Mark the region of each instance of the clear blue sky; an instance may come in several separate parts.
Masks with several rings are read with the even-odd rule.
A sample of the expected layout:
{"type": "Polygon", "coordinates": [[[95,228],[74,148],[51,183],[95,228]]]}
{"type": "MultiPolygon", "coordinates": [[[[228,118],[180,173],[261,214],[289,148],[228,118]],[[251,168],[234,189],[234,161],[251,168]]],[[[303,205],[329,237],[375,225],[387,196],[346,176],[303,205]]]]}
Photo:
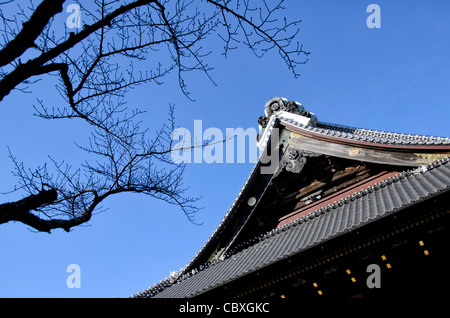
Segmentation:
{"type": "MultiPolygon", "coordinates": [[[[220,46],[208,62],[216,68],[212,74],[218,86],[214,86],[203,74],[189,74],[187,79],[194,102],[188,101],[178,88],[175,74],[167,78],[163,86],[147,86],[134,90],[128,99],[129,107],[141,107],[149,112],[143,118],[145,124],[156,129],[165,116],[169,103],[175,104],[177,124],[192,130],[195,119],[202,119],[204,128],[257,127],[257,120],[264,110],[264,103],[272,97],[281,96],[300,102],[322,121],[381,130],[450,137],[448,121],[450,113],[450,1],[309,1],[287,0],[286,13],[291,19],[302,18],[299,39],[311,53],[309,62],[297,70],[303,75],[296,80],[274,51],[260,60],[244,49],[233,51],[226,60],[220,54],[220,46]],[[366,8],[372,2],[381,7],[381,29],[368,29],[366,8]]],[[[105,212],[94,216],[87,226],[75,228],[69,233],[57,229],[50,234],[33,232],[21,223],[0,224],[0,297],[127,297],[152,285],[187,264],[206,242],[229,208],[249,174],[253,164],[192,164],[187,166],[185,184],[190,186],[190,194],[203,197],[199,204],[203,209],[195,216],[201,226],[192,224],[179,209],[157,200],[138,195],[122,195],[108,199],[103,206],[110,208],[105,212]],[[66,285],[68,264],[78,264],[81,269],[81,288],[70,289],[66,285]]],[[[54,89],[43,81],[34,86],[32,95],[13,91],[0,105],[0,192],[10,191],[16,182],[10,171],[14,168],[8,157],[7,146],[30,167],[44,163],[49,154],[58,159],[82,160],[73,143],[87,135],[86,126],[76,121],[45,121],[32,116],[35,99],[50,94],[54,89]]],[[[20,194],[0,195],[0,202],[18,199],[20,194]]]]}

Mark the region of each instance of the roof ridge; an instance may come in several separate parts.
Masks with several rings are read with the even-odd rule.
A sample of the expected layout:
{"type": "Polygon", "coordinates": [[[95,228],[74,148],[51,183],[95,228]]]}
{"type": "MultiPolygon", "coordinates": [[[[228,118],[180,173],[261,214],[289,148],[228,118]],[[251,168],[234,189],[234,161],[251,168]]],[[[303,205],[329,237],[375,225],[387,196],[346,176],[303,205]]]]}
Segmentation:
{"type": "Polygon", "coordinates": [[[395,131],[387,130],[381,130],[377,129],[365,128],[355,126],[338,124],[332,123],[325,121],[318,121],[316,126],[321,126],[325,127],[327,126],[335,128],[339,128],[343,130],[348,130],[360,133],[363,132],[374,132],[382,134],[384,133],[387,134],[397,135],[408,136],[412,136],[427,137],[439,139],[450,139],[449,137],[430,135],[422,135],[411,133],[395,131]]]}
{"type": "Polygon", "coordinates": [[[393,144],[428,145],[432,144],[437,145],[445,145],[450,144],[450,138],[448,137],[425,135],[403,133],[354,127],[327,123],[318,121],[316,125],[305,125],[290,118],[285,118],[278,113],[273,116],[292,124],[298,127],[309,130],[316,133],[319,133],[331,136],[376,143],[393,144]]]}
{"type": "Polygon", "coordinates": [[[265,116],[261,116],[258,121],[261,134],[264,140],[270,136],[270,131],[265,129],[274,118],[277,118],[301,128],[331,136],[363,141],[386,144],[415,145],[446,145],[450,144],[450,137],[427,135],[422,135],[381,130],[370,129],[331,123],[323,121],[318,121],[317,116],[313,113],[305,110],[301,103],[294,101],[288,101],[288,99],[281,97],[275,97],[266,102],[265,107],[265,116]]]}

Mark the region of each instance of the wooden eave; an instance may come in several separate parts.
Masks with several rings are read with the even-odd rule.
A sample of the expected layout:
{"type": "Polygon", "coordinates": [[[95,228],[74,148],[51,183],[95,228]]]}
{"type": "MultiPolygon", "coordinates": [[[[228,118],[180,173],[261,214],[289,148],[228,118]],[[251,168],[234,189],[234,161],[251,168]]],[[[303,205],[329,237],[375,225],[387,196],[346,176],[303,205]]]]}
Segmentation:
{"type": "Polygon", "coordinates": [[[450,155],[450,145],[410,145],[379,143],[356,140],[322,134],[310,131],[283,121],[282,125],[291,132],[289,143],[294,144],[302,150],[343,158],[382,164],[416,167],[427,164],[450,155]]]}

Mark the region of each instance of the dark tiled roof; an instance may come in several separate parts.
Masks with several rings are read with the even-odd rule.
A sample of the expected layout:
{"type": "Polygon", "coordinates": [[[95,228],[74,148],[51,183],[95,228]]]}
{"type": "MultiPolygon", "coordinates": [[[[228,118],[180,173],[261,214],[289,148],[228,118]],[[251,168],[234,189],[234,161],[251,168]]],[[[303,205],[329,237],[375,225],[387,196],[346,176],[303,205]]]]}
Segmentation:
{"type": "MultiPolygon", "coordinates": [[[[312,132],[318,133],[329,136],[344,138],[357,141],[362,141],[382,144],[401,145],[450,145],[450,138],[444,137],[426,136],[382,131],[358,128],[333,124],[318,121],[316,126],[306,125],[299,123],[292,119],[286,119],[286,121],[295,125],[300,128],[306,129],[312,132]]],[[[283,119],[282,115],[277,117],[283,119]]]]}
{"type": "Polygon", "coordinates": [[[260,269],[282,259],[303,251],[326,240],[340,235],[350,230],[358,228],[375,220],[449,190],[450,186],[450,159],[447,157],[430,164],[397,175],[333,203],[291,223],[253,239],[237,249],[228,253],[225,257],[212,263],[203,265],[196,269],[179,277],[170,277],[147,289],[133,296],[138,297],[172,298],[191,297],[260,269]]]}
{"type": "MultiPolygon", "coordinates": [[[[450,138],[444,137],[427,136],[374,130],[341,125],[318,121],[317,117],[313,113],[305,112],[310,114],[311,120],[305,123],[305,117],[300,115],[300,112],[294,109],[286,107],[277,108],[277,110],[268,110],[272,103],[283,105],[290,105],[295,104],[300,109],[305,111],[302,105],[297,102],[288,102],[287,99],[277,97],[268,101],[265,106],[267,118],[278,118],[283,122],[288,123],[303,129],[326,136],[337,137],[355,141],[361,141],[389,145],[410,145],[414,146],[437,145],[450,145],[450,138]]],[[[268,128],[271,129],[270,124],[275,121],[268,121],[268,128]]]]}

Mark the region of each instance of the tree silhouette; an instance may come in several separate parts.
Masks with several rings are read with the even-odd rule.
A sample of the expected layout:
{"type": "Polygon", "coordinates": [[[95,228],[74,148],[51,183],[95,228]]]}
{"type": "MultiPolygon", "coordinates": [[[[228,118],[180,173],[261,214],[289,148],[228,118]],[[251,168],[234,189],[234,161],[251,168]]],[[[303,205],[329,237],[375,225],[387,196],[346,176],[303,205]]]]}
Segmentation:
{"type": "Polygon", "coordinates": [[[168,121],[151,135],[138,119],[143,110],[130,110],[125,103],[125,94],[136,86],[151,83],[161,84],[163,77],[171,72],[177,72],[179,88],[189,98],[189,91],[184,78],[185,72],[202,71],[209,79],[212,67],[208,65],[208,57],[213,49],[207,39],[216,33],[222,41],[225,56],[232,50],[243,46],[249,49],[259,58],[269,51],[276,50],[294,75],[298,77],[297,66],[306,62],[308,54],[297,41],[299,21],[289,21],[283,17],[283,1],[218,0],[192,1],[175,0],[159,1],[144,0],[130,1],[82,1],[44,0],[37,5],[32,0],[25,6],[12,1],[0,2],[1,35],[0,66],[0,103],[14,90],[31,93],[36,80],[46,80],[52,75],[58,78],[57,91],[64,100],[64,105],[50,108],[48,100],[37,100],[35,107],[36,115],[44,119],[80,119],[89,124],[92,130],[90,139],[78,148],[98,159],[84,162],[76,169],[68,165],[51,159],[43,165],[32,169],[28,168],[9,151],[15,168],[13,172],[18,182],[13,191],[23,191],[24,197],[20,201],[0,204],[0,223],[19,221],[39,231],[49,232],[57,227],[68,231],[73,227],[89,221],[101,202],[111,195],[126,192],[142,193],[179,206],[191,221],[197,209],[196,204],[197,198],[186,196],[186,187],[181,183],[185,166],[170,160],[170,152],[178,150],[173,148],[171,134],[175,127],[173,106],[169,106],[168,121]],[[71,13],[64,10],[70,4],[76,10],[71,13]],[[78,18],[82,23],[77,28],[78,18]]]}

